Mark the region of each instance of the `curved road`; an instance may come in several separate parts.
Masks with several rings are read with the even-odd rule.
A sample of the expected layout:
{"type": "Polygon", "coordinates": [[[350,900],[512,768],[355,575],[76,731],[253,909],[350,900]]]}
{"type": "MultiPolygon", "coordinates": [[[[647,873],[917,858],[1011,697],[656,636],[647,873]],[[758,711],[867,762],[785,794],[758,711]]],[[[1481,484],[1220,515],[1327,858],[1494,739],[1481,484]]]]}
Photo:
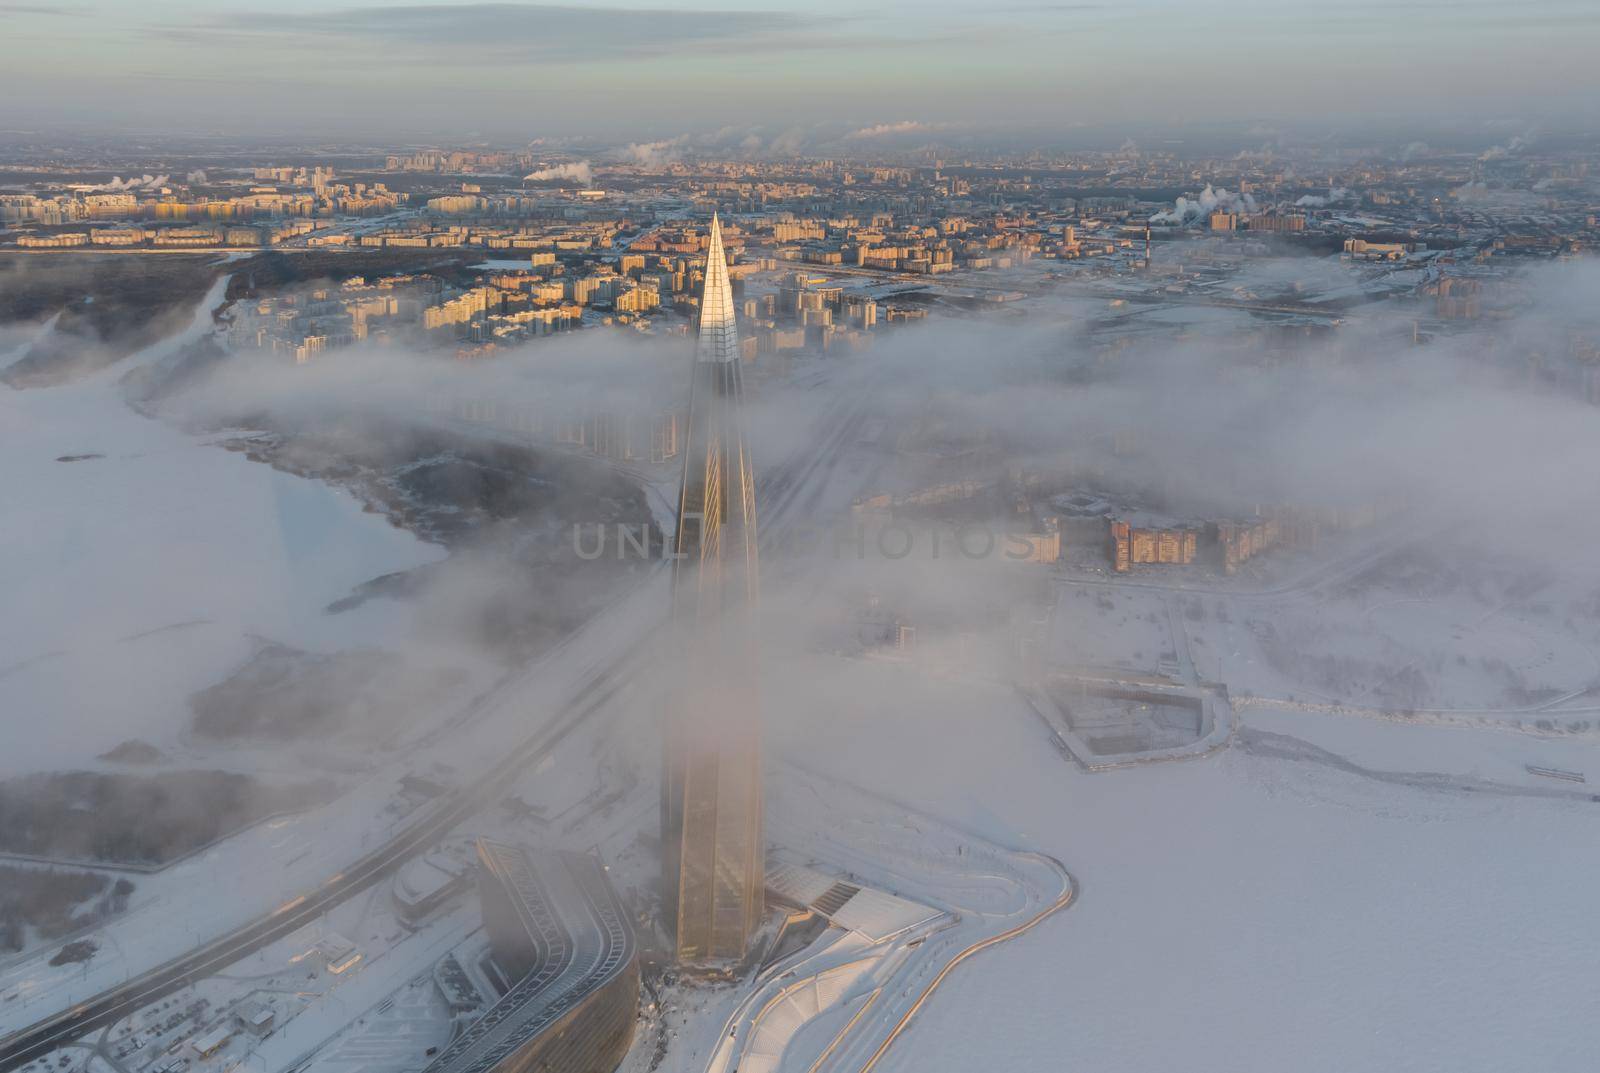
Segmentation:
{"type": "MultiPolygon", "coordinates": [[[[271,913],[67,1009],[0,1038],[0,1073],[7,1073],[98,1028],[106,1027],[161,997],[205,977],[306,925],[335,905],[380,880],[497,797],[525,770],[542,760],[581,723],[610,699],[625,679],[627,663],[648,643],[648,638],[622,651],[611,665],[593,674],[557,718],[518,746],[471,787],[453,790],[437,801],[429,814],[312,891],[294,898],[271,913]]],[[[832,472],[825,463],[859,421],[863,395],[859,394],[846,405],[828,410],[825,423],[834,426],[819,439],[817,448],[772,470],[763,485],[771,519],[781,519],[818,473],[832,472]]],[[[505,687],[518,683],[522,675],[513,675],[505,687]]]]}

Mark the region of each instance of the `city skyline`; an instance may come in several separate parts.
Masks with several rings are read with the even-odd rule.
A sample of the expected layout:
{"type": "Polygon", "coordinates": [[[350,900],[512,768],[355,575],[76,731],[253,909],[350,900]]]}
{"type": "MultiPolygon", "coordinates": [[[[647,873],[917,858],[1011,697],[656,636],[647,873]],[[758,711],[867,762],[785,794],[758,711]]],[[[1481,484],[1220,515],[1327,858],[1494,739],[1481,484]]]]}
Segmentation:
{"type": "Polygon", "coordinates": [[[1587,1070],[1593,1065],[1594,833],[1600,776],[1600,560],[1587,552],[1600,459],[1600,78],[1593,2],[1002,0],[999,5],[828,0],[0,0],[0,593],[0,962],[0,1073],[960,1073],[972,1070],[1587,1070]]]}

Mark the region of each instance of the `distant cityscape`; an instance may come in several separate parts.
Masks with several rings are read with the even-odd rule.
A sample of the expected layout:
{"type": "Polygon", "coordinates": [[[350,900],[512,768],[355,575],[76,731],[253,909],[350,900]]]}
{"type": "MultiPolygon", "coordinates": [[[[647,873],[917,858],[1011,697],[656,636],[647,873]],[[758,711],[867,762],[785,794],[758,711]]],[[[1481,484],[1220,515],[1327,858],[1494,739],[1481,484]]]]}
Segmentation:
{"type": "Polygon", "coordinates": [[[1600,238],[1587,157],[1561,153],[1342,152],[1309,160],[1291,151],[1244,160],[1205,160],[1131,149],[1023,161],[926,159],[913,164],[808,160],[774,164],[708,159],[649,168],[546,158],[528,152],[434,151],[390,156],[363,169],[325,165],[215,167],[98,182],[74,179],[79,164],[0,196],[0,246],[32,251],[444,251],[452,255],[450,272],[365,273],[335,288],[267,294],[236,309],[229,344],[284,354],[298,361],[360,341],[395,339],[472,356],[550,333],[612,326],[650,334],[682,334],[695,320],[710,208],[723,211],[746,360],[869,345],[874,334],[928,316],[931,301],[990,307],[1049,289],[1178,302],[1235,303],[1325,320],[1367,302],[1419,295],[1431,300],[1418,331],[1450,331],[1449,323],[1489,318],[1518,301],[1510,271],[1530,259],[1578,258],[1600,238]],[[1252,258],[1335,254],[1352,264],[1345,293],[1262,296],[1231,280],[1252,258]]]}
{"type": "MultiPolygon", "coordinates": [[[[1591,1068],[1595,783],[1600,777],[1600,574],[1584,547],[1600,450],[1600,141],[1508,121],[1460,135],[1230,133],[1027,141],[1020,119],[988,139],[940,122],[884,121],[825,136],[723,132],[610,144],[595,134],[503,143],[474,133],[434,143],[20,133],[0,151],[0,519],[0,721],[18,730],[0,761],[0,1073],[851,1073],[1063,1068],[1300,1071],[1591,1068]]],[[[382,13],[375,36],[393,44],[455,12],[450,4],[382,13]]],[[[658,36],[734,15],[623,11],[658,36]]],[[[341,40],[363,7],[295,23],[341,40]]],[[[482,26],[514,25],[515,5],[475,5],[482,26]]],[[[238,27],[276,35],[276,16],[235,13],[238,27]]]]}

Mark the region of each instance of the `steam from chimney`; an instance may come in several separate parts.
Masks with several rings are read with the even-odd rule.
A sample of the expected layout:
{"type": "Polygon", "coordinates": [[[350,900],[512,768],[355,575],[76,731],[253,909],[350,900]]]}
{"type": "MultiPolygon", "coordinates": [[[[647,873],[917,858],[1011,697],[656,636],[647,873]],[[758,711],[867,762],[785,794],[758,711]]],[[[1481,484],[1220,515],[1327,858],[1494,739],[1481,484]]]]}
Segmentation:
{"type": "Polygon", "coordinates": [[[1216,211],[1253,213],[1257,211],[1256,201],[1248,194],[1236,194],[1225,189],[1207,184],[1195,201],[1182,196],[1177,198],[1173,209],[1153,215],[1149,222],[1185,225],[1203,220],[1216,211]]]}
{"type": "Polygon", "coordinates": [[[569,181],[586,186],[591,184],[593,179],[593,171],[588,161],[576,161],[543,168],[524,176],[524,182],[557,181],[569,181]]]}

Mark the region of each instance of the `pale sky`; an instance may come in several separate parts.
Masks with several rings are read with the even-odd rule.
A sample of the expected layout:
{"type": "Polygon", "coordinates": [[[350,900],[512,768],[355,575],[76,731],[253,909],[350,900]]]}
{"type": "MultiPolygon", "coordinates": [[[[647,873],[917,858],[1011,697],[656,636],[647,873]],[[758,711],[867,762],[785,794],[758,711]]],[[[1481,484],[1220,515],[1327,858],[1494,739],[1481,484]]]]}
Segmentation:
{"type": "Polygon", "coordinates": [[[1600,7],[1591,0],[1357,0],[1340,4],[1300,0],[1111,0],[1104,2],[897,0],[657,0],[556,4],[383,0],[28,0],[0,3],[0,127],[37,131],[62,123],[94,127],[187,127],[248,132],[437,136],[448,131],[527,138],[581,134],[646,139],[712,132],[771,141],[789,132],[883,128],[882,139],[1007,129],[1050,131],[1133,124],[1458,121],[1592,128],[1600,102],[1600,7]]]}

